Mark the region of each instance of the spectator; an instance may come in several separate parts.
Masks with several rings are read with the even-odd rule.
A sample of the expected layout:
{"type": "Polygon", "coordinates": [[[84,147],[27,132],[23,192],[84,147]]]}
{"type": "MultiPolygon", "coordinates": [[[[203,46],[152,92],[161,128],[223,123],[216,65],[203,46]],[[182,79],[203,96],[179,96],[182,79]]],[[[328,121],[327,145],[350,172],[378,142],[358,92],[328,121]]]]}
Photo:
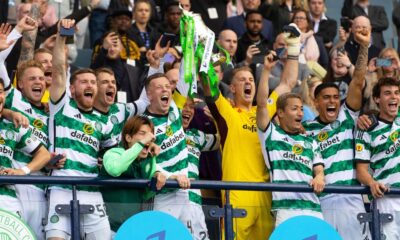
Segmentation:
{"type": "Polygon", "coordinates": [[[195,13],[200,14],[206,26],[216,33],[219,33],[223,28],[223,24],[227,16],[227,4],[228,0],[191,0],[191,10],[195,13]]]}
{"type": "Polygon", "coordinates": [[[139,66],[133,66],[129,64],[124,62],[121,57],[122,46],[122,42],[118,34],[114,32],[109,32],[106,36],[103,41],[102,46],[99,53],[94,60],[91,66],[94,70],[101,67],[107,67],[112,69],[115,74],[117,81],[117,90],[122,92],[120,96],[124,95],[125,96],[118,100],[118,102],[132,102],[138,99],[142,90],[144,86],[144,79],[146,75],[139,66]]]}
{"type": "Polygon", "coordinates": [[[40,28],[48,28],[54,25],[58,20],[56,15],[55,8],[51,5],[49,4],[48,0],[28,0],[27,2],[29,3],[38,5],[40,13],[40,18],[38,19],[39,27],[40,28]]]}
{"type": "MultiPolygon", "coordinates": [[[[166,7],[164,19],[164,23],[160,26],[159,30],[161,34],[164,33],[170,33],[175,34],[178,36],[180,32],[180,18],[182,14],[182,10],[179,7],[179,2],[175,1],[170,1],[170,3],[168,3],[166,7]]],[[[179,46],[179,39],[178,39],[173,43],[171,43],[171,47],[178,44],[179,46]]]]}
{"type": "Polygon", "coordinates": [[[284,26],[288,25],[291,21],[293,14],[294,11],[302,8],[302,5],[301,0],[277,0],[279,1],[275,1],[274,0],[272,4],[270,4],[266,2],[262,5],[260,10],[263,14],[264,17],[272,22],[274,27],[275,35],[282,33],[283,29],[284,26]]]}
{"type": "Polygon", "coordinates": [[[227,29],[221,31],[218,37],[217,43],[221,45],[228,53],[229,54],[231,59],[231,63],[225,63],[225,62],[221,64],[221,71],[223,71],[223,82],[229,84],[229,83],[231,76],[232,71],[237,64],[236,57],[235,57],[238,45],[238,41],[236,33],[231,30],[227,29]]]}
{"type": "Polygon", "coordinates": [[[397,46],[397,51],[400,52],[400,2],[397,2],[394,9],[393,10],[392,15],[392,19],[393,23],[396,27],[398,39],[397,46]]]}
{"type": "Polygon", "coordinates": [[[371,5],[368,0],[356,0],[356,3],[353,7],[353,0],[345,0],[343,4],[342,10],[341,12],[343,17],[347,17],[351,19],[354,19],[359,16],[364,16],[369,19],[371,24],[372,30],[372,44],[381,49],[385,47],[385,41],[383,37],[383,31],[387,29],[389,25],[388,19],[385,10],[382,6],[371,5]]]}
{"type": "MultiPolygon", "coordinates": [[[[273,67],[270,72],[270,78],[268,82],[269,84],[269,89],[273,90],[279,85],[285,64],[287,60],[287,50],[288,46],[285,40],[285,34],[281,32],[276,38],[273,44],[273,50],[278,53],[280,53],[279,58],[277,62],[273,67]]],[[[294,85],[290,87],[293,88],[293,92],[299,92],[299,87],[302,80],[308,78],[310,71],[306,64],[299,63],[298,70],[298,77],[297,81],[293,82],[294,85]]],[[[263,67],[261,64],[256,66],[256,85],[257,87],[261,77],[263,67]]]]}
{"type": "MultiPolygon", "coordinates": [[[[399,162],[398,151],[394,151],[397,138],[393,141],[395,134],[400,130],[395,120],[398,115],[398,107],[400,103],[399,92],[400,91],[398,81],[391,78],[381,78],[373,89],[373,97],[376,103],[379,107],[378,124],[375,128],[357,132],[355,142],[355,158],[357,170],[357,179],[363,184],[369,187],[378,209],[383,212],[393,215],[394,219],[399,219],[397,208],[399,201],[399,196],[386,196],[385,193],[389,191],[389,187],[397,185],[399,181],[397,177],[398,171],[396,167],[399,162]],[[382,145],[382,139],[387,139],[387,145],[382,145]]],[[[382,235],[389,239],[396,239],[400,237],[399,233],[400,231],[398,222],[394,221],[382,225],[382,235]]]]}
{"type": "Polygon", "coordinates": [[[91,48],[93,48],[98,40],[104,35],[107,30],[107,25],[106,21],[108,14],[107,10],[109,9],[110,0],[100,0],[99,6],[93,10],[92,14],[90,15],[89,22],[90,44],[91,48]]]}
{"type": "Polygon", "coordinates": [[[308,13],[304,10],[296,10],[293,14],[292,22],[296,24],[299,28],[301,32],[301,44],[302,42],[301,52],[299,58],[299,62],[304,64],[308,61],[318,61],[319,57],[320,57],[320,53],[317,42],[314,36],[314,33],[312,29],[312,24],[309,17],[308,13]]]}
{"type": "MultiPolygon", "coordinates": [[[[240,37],[246,32],[245,17],[245,13],[251,10],[258,10],[259,6],[260,6],[261,2],[260,0],[243,0],[244,13],[238,16],[230,17],[224,21],[223,29],[230,29],[234,31],[237,35],[239,37],[240,37]]],[[[263,27],[261,33],[268,41],[272,42],[274,37],[274,32],[272,23],[269,20],[263,19],[263,27]]]]}
{"type": "Polygon", "coordinates": [[[341,103],[345,103],[344,102],[347,96],[349,86],[352,79],[353,74],[354,70],[354,65],[350,61],[349,57],[348,57],[346,52],[342,48],[340,52],[338,49],[331,50],[330,63],[330,67],[327,72],[327,75],[324,80],[328,82],[333,82],[339,87],[339,91],[340,95],[339,95],[341,103]]]}
{"type": "Polygon", "coordinates": [[[322,81],[320,78],[310,75],[309,77],[303,80],[300,86],[300,90],[299,92],[301,97],[303,101],[303,111],[304,113],[302,121],[314,120],[318,115],[318,111],[317,111],[314,103],[315,99],[314,92],[316,87],[322,83],[322,81]]]}
{"type": "Polygon", "coordinates": [[[253,63],[259,63],[263,61],[263,57],[268,50],[269,44],[268,40],[264,38],[261,32],[263,25],[263,18],[260,12],[251,10],[247,12],[245,20],[247,32],[241,36],[238,42],[238,49],[236,53],[236,60],[239,62],[245,61],[244,64],[249,65],[253,63]],[[255,57],[258,56],[258,58],[255,57]]]}
{"type": "Polygon", "coordinates": [[[325,0],[308,0],[308,4],[310,8],[310,17],[313,24],[313,30],[316,35],[322,37],[324,45],[328,52],[333,46],[333,42],[337,32],[337,24],[335,20],[327,17],[324,12],[326,8],[325,4],[325,0]]]}
{"type": "Polygon", "coordinates": [[[149,23],[152,11],[152,7],[149,0],[139,0],[135,2],[133,9],[133,17],[135,21],[132,26],[132,34],[140,37],[141,42],[137,44],[140,46],[145,46],[146,50],[154,49],[157,41],[159,39],[160,35],[156,28],[152,27],[149,23]]]}
{"type": "MultiPolygon", "coordinates": [[[[367,17],[363,16],[359,16],[359,17],[354,18],[353,23],[351,29],[351,34],[347,39],[346,43],[345,44],[345,48],[346,52],[347,52],[352,64],[355,64],[358,54],[359,48],[360,48],[359,44],[354,38],[354,34],[355,32],[360,30],[361,29],[366,29],[371,32],[371,25],[370,21],[367,17]]],[[[369,45],[368,52],[368,61],[369,61],[373,58],[378,56],[380,51],[380,48],[374,45],[374,43],[369,45]]],[[[345,39],[345,37],[341,37],[341,39],[345,39]]]]}

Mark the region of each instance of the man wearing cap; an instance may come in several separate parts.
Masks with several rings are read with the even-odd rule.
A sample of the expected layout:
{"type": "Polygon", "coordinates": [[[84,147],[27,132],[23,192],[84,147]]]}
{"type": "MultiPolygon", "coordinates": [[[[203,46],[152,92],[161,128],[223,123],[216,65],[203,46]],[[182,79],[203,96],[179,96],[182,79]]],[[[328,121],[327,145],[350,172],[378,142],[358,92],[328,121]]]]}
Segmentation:
{"type": "MultiPolygon", "coordinates": [[[[325,180],[326,184],[337,185],[359,185],[356,179],[354,164],[354,139],[353,130],[355,126],[355,120],[358,116],[362,105],[362,90],[365,84],[365,77],[368,60],[368,48],[370,36],[370,32],[366,29],[360,29],[354,33],[355,40],[360,44],[360,48],[352,80],[349,87],[348,96],[344,104],[340,106],[339,88],[333,83],[327,82],[320,85],[314,90],[315,100],[315,105],[320,115],[315,120],[309,121],[304,124],[307,134],[314,137],[318,144],[323,160],[325,167],[325,180]]],[[[368,227],[360,225],[357,218],[357,214],[361,212],[365,212],[363,201],[360,194],[320,194],[321,207],[324,219],[334,227],[344,239],[368,239],[368,227]]]]}
{"type": "MultiPolygon", "coordinates": [[[[121,59],[127,63],[135,66],[137,61],[139,61],[141,56],[141,51],[145,51],[145,48],[142,42],[139,38],[140,36],[136,35],[132,33],[132,12],[126,9],[116,9],[111,15],[111,29],[119,34],[121,39],[123,48],[120,54],[121,59]]],[[[96,41],[93,53],[92,58],[94,60],[101,50],[103,39],[100,39],[96,41]]]]}

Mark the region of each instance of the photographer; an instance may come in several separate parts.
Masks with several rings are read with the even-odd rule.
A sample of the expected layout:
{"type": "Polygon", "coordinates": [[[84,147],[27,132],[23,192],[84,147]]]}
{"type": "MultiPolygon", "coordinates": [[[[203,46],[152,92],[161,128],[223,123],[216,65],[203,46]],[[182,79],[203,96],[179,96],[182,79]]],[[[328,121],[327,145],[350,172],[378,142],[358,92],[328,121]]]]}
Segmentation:
{"type": "Polygon", "coordinates": [[[263,57],[267,51],[269,47],[268,41],[261,33],[263,26],[263,18],[261,13],[257,10],[252,10],[247,12],[245,21],[247,32],[241,36],[238,42],[238,46],[236,54],[236,59],[238,63],[245,61],[244,64],[249,65],[256,62],[256,56],[261,56],[261,62],[263,61],[263,57]]]}

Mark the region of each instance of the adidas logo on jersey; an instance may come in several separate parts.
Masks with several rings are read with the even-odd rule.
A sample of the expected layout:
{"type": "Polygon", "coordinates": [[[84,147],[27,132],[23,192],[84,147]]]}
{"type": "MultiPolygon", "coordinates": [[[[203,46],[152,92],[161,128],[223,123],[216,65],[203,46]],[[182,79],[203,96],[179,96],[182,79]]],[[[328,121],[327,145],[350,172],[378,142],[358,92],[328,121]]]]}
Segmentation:
{"type": "Polygon", "coordinates": [[[28,114],[32,114],[32,109],[30,108],[26,109],[25,108],[25,112],[30,113],[28,114]]]}
{"type": "Polygon", "coordinates": [[[380,138],[380,140],[384,140],[388,138],[384,135],[383,134],[380,138]]]}
{"type": "Polygon", "coordinates": [[[74,118],[81,119],[81,114],[80,113],[73,116],[76,117],[74,118]]]}
{"type": "Polygon", "coordinates": [[[157,128],[156,135],[161,134],[164,132],[159,128],[157,128]]]}

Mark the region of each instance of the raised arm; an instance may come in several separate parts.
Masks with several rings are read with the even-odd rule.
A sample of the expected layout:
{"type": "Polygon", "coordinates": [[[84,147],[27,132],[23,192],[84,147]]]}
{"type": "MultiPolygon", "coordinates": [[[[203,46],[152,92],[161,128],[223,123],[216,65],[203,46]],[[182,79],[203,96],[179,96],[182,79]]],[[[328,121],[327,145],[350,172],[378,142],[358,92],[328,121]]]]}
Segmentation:
{"type": "Polygon", "coordinates": [[[276,61],[273,61],[273,56],[276,55],[275,52],[270,51],[272,52],[264,58],[264,65],[261,76],[259,86],[258,84],[257,103],[257,108],[256,119],[258,128],[264,131],[268,125],[270,121],[270,117],[269,114],[267,107],[266,108],[269,94],[269,90],[268,83],[270,72],[273,67],[276,63],[276,61]]]}
{"type": "Polygon", "coordinates": [[[361,108],[362,104],[362,91],[365,85],[365,76],[367,71],[368,59],[368,48],[370,41],[371,34],[370,30],[363,29],[358,31],[354,33],[354,38],[360,45],[357,61],[356,62],[352,80],[350,84],[348,92],[348,96],[346,99],[346,104],[353,110],[357,111],[361,108]]]}
{"type": "MultiPolygon", "coordinates": [[[[50,87],[50,97],[51,101],[56,102],[62,97],[66,90],[66,59],[65,50],[66,44],[65,46],[66,37],[61,36],[58,32],[53,52],[52,80],[52,83],[50,87]]],[[[62,19],[59,23],[59,30],[61,26],[68,29],[74,27],[75,21],[68,19],[62,19]]]]}
{"type": "Polygon", "coordinates": [[[31,17],[24,16],[22,23],[33,28],[29,31],[24,32],[22,37],[20,59],[19,57],[18,65],[26,61],[31,60],[33,59],[36,40],[38,29],[37,25],[38,27],[37,21],[40,17],[40,10],[38,5],[33,3],[31,8],[30,15],[31,17]]]}
{"type": "MultiPolygon", "coordinates": [[[[298,72],[299,66],[298,59],[300,52],[300,36],[296,37],[289,33],[285,33],[285,40],[288,46],[287,51],[287,59],[285,63],[281,77],[281,80],[279,84],[276,88],[275,91],[278,95],[282,95],[284,93],[290,92],[296,85],[298,77],[298,72]]],[[[300,32],[297,26],[293,23],[291,23],[290,26],[294,27],[300,32]]]]}

